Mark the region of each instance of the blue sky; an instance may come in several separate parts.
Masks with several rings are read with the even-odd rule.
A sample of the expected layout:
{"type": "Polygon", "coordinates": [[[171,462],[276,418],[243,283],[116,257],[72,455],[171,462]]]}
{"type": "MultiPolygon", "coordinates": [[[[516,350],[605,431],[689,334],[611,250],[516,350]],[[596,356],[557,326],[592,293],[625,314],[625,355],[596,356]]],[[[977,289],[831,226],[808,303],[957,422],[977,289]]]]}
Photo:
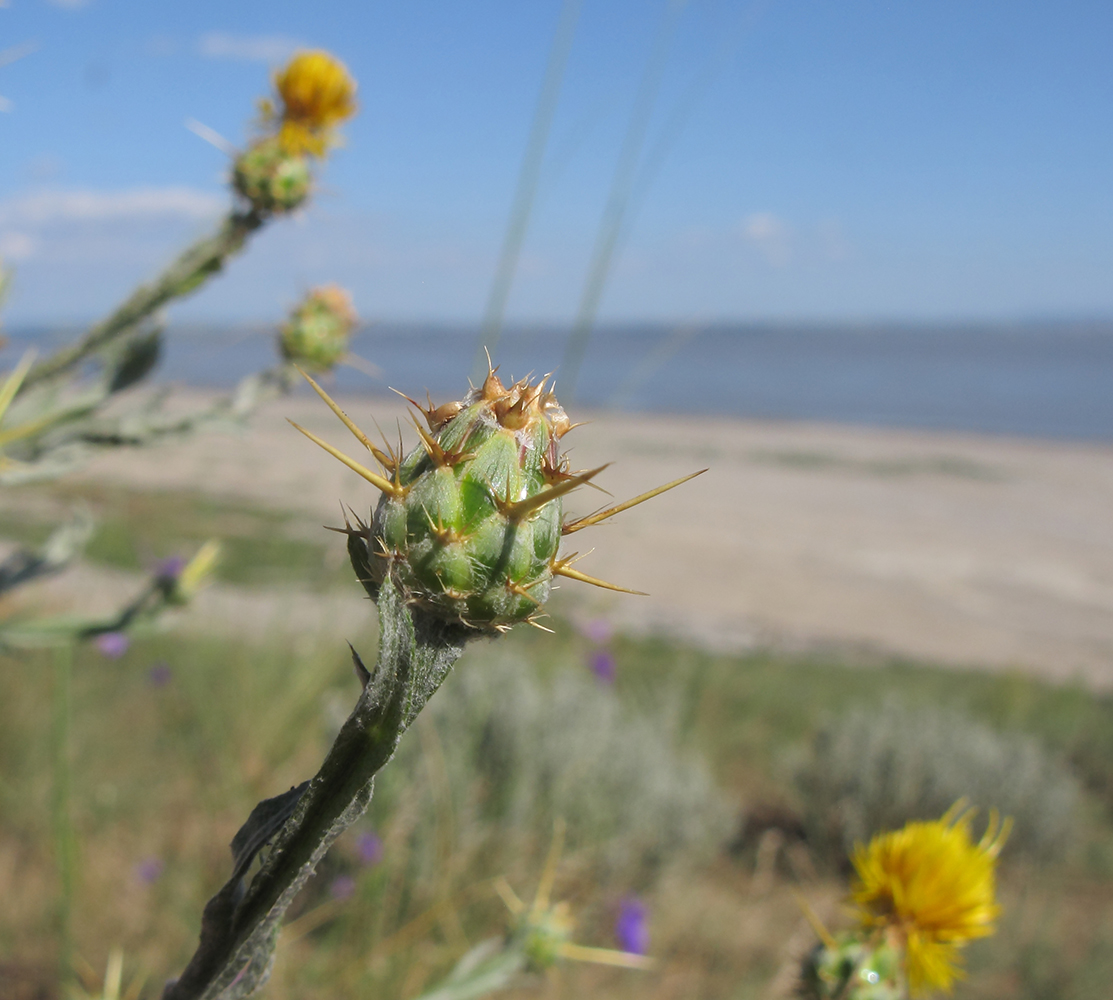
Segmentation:
{"type": "MultiPolygon", "coordinates": [[[[624,233],[599,311],[604,320],[1077,318],[1113,316],[1113,6],[1106,2],[786,0],[584,0],[540,180],[539,194],[508,308],[512,320],[572,321],[639,83],[672,3],[675,21],[624,233]]],[[[490,285],[562,0],[227,2],[152,3],[139,0],[0,0],[0,51],[35,50],[0,67],[0,253],[18,272],[4,318],[10,323],[86,320],[97,316],[216,219],[225,201],[226,156],[183,127],[193,117],[239,143],[273,67],[298,46],[328,47],[345,59],[360,82],[361,114],[346,127],[347,145],[329,161],[311,209],[274,225],[216,282],[173,311],[182,320],[273,320],[311,284],[335,279],[351,287],[362,316],[392,320],[479,321],[490,285]]]]}

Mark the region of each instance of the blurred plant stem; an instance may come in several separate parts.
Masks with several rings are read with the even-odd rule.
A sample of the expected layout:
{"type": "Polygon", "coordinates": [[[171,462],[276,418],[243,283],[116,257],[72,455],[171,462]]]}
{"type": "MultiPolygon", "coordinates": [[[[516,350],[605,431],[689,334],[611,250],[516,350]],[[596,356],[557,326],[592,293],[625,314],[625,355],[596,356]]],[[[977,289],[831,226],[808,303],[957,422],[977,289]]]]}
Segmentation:
{"type": "Polygon", "coordinates": [[[76,839],[72,819],[72,786],[71,745],[73,644],[68,642],[57,645],[53,651],[54,668],[52,744],[53,772],[52,805],[56,866],[59,879],[59,894],[57,915],[59,950],[59,978],[64,988],[72,978],[72,912],[76,875],[76,839]]]}
{"type": "Polygon", "coordinates": [[[91,355],[108,346],[119,337],[135,331],[136,327],[169,301],[191,293],[209,277],[219,272],[228,258],[242,249],[247,238],[267,220],[268,216],[253,209],[243,211],[233,210],[224,218],[216,232],[202,239],[186,250],[152,282],[141,286],[108,317],[93,327],[75,344],[65,347],[32,367],[21,387],[21,393],[34,385],[70,371],[91,355]]]}
{"type": "Polygon", "coordinates": [[[498,264],[489,294],[473,364],[473,377],[479,385],[485,375],[488,356],[494,356],[499,341],[507,303],[536,196],[546,148],[576,27],[582,6],[582,0],[564,0],[559,21],[553,40],[519,175],[498,264]]]}
{"type": "Polygon", "coordinates": [[[167,985],[162,1000],[237,1000],[254,992],[269,976],[280,926],[286,911],[336,838],[364,813],[372,795],[374,775],[392,758],[402,735],[440,685],[476,630],[436,620],[416,607],[410,608],[388,579],[376,594],[380,621],[380,655],[373,673],[368,673],[353,650],[354,663],[365,687],[315,778],[257,805],[232,842],[234,865],[231,878],[204,908],[199,947],[179,980],[167,985]],[[248,881],[248,874],[264,847],[267,853],[256,875],[248,881]]]}
{"type": "Polygon", "coordinates": [[[687,4],[687,0],[669,0],[640,83],[625,134],[605,207],[601,217],[589,266],[572,330],[566,345],[560,368],[565,403],[573,402],[580,370],[626,220],[637,168],[680,15],[687,4]]]}

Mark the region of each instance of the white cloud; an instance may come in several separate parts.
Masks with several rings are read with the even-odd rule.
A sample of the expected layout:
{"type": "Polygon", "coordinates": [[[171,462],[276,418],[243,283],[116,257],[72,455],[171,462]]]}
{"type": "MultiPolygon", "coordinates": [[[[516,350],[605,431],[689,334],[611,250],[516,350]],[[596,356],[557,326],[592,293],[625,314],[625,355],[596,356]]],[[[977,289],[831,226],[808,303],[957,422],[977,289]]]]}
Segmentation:
{"type": "Polygon", "coordinates": [[[51,5],[65,9],[74,10],[87,6],[90,0],[47,0],[51,5]]]}
{"type": "Polygon", "coordinates": [[[305,47],[298,40],[287,37],[275,35],[239,36],[221,32],[210,32],[199,38],[198,49],[200,55],[207,58],[217,58],[272,63],[283,61],[299,48],[305,47]]]}
{"type": "Polygon", "coordinates": [[[56,190],[32,192],[0,202],[0,225],[39,225],[56,222],[95,221],[118,219],[186,218],[197,219],[213,217],[226,206],[226,199],[198,189],[180,186],[158,188],[146,187],[118,191],[56,190]]]}
{"type": "Polygon", "coordinates": [[[773,213],[764,212],[751,215],[743,221],[742,232],[746,239],[753,243],[773,266],[778,267],[786,266],[791,258],[790,233],[789,227],[773,213]]]}
{"type": "Polygon", "coordinates": [[[0,261],[15,262],[32,258],[37,248],[37,243],[32,237],[25,233],[13,230],[11,231],[0,232],[0,261]]]}

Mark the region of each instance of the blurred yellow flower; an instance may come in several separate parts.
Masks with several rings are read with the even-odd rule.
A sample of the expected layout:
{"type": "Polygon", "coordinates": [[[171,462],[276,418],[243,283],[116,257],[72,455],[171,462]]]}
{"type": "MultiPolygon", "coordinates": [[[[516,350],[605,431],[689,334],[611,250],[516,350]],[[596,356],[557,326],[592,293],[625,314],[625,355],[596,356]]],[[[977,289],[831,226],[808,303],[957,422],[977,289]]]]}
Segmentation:
{"type": "Polygon", "coordinates": [[[282,106],[281,115],[276,114],[271,102],[263,102],[264,119],[278,120],[278,135],[280,144],[290,155],[309,154],[321,157],[333,140],[333,128],[356,112],[355,98],[356,84],[344,63],[325,51],[313,50],[297,53],[284,68],[275,74],[275,84],[282,106]]]}
{"type": "Polygon", "coordinates": [[[956,978],[961,976],[959,949],[969,940],[991,935],[1000,909],[995,900],[995,871],[997,858],[1011,828],[1011,821],[1000,822],[995,812],[981,841],[973,843],[970,831],[972,812],[959,803],[937,822],[910,822],[900,830],[875,836],[868,845],[858,845],[852,859],[858,876],[851,895],[863,928],[881,930],[904,951],[909,988],[915,993],[935,988],[950,991],[956,978]]]}

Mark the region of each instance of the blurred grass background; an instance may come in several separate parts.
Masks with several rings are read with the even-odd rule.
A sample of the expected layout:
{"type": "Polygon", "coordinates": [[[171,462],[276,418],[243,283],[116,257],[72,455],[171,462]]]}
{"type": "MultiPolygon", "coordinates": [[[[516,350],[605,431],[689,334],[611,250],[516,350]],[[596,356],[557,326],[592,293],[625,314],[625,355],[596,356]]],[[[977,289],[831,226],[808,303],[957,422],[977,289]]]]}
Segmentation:
{"type": "MultiPolygon", "coordinates": [[[[1113,698],[1037,680],[832,653],[720,655],[662,640],[585,633],[558,618],[553,636],[522,628],[469,650],[386,771],[366,819],[344,837],[293,909],[267,996],[275,998],[415,997],[470,946],[505,927],[507,915],[490,882],[503,874],[523,898],[531,898],[557,815],[570,827],[555,894],[572,902],[580,943],[614,947],[614,921],[622,901],[634,895],[648,905],[654,974],[566,964],[508,996],[754,998],[790,995],[795,960],[814,940],[791,893],[799,890],[834,928],[840,924],[848,845],[880,826],[941,813],[940,804],[965,793],[980,807],[1001,806],[1018,821],[1001,873],[1004,913],[997,936],[968,948],[970,975],[957,997],[1084,998],[1104,996],[1113,975],[1113,698]]],[[[74,670],[74,809],[80,844],[75,946],[92,987],[114,946],[126,951],[126,983],[145,976],[144,996],[154,996],[194,949],[201,907],[229,872],[229,840],[255,803],[311,775],[358,693],[345,638],[371,660],[376,645],[371,606],[363,634],[288,637],[279,620],[257,640],[176,631],[140,639],[118,660],[83,647],[74,670]]],[[[354,586],[339,540],[285,511],[207,497],[71,483],[14,490],[0,520],[0,536],[15,541],[40,541],[61,511],[85,503],[99,520],[87,560],[105,569],[138,570],[216,534],[225,542],[222,583],[264,594],[297,587],[308,596],[354,586]]],[[[50,1000],[57,996],[57,900],[50,826],[51,669],[45,653],[0,658],[0,1000],[50,1000]]]]}

